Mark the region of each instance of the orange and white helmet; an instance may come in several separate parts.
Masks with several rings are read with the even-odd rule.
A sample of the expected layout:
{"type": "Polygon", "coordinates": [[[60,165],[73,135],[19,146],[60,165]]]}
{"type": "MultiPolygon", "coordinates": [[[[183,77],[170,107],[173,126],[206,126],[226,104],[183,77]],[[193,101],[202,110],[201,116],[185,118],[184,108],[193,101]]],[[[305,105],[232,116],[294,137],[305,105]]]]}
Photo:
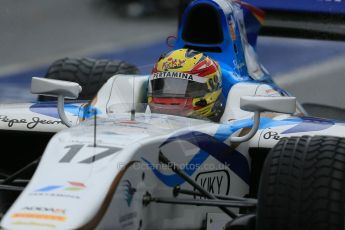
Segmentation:
{"type": "Polygon", "coordinates": [[[221,70],[217,62],[200,52],[189,49],[180,49],[171,52],[161,57],[155,65],[152,71],[150,78],[148,101],[151,111],[153,112],[200,118],[211,118],[218,117],[222,111],[222,104],[220,101],[222,90],[221,70]]]}

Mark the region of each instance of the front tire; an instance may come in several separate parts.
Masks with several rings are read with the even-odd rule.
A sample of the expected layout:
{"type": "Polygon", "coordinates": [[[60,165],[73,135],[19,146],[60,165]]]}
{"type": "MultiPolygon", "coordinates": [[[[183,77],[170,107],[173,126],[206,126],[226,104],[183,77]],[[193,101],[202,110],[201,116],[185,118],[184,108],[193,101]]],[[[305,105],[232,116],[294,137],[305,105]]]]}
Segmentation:
{"type": "Polygon", "coordinates": [[[283,139],[272,149],[266,160],[260,183],[257,219],[257,230],[337,230],[344,229],[345,205],[345,138],[317,136],[313,137],[304,136],[283,139]]]}

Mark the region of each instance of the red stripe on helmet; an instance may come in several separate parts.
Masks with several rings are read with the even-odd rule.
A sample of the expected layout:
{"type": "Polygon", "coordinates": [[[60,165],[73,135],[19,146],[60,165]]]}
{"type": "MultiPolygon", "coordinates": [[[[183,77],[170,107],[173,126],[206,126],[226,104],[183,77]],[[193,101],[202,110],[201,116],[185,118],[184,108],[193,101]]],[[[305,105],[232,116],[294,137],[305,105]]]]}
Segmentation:
{"type": "Polygon", "coordinates": [[[188,73],[190,74],[194,74],[200,76],[200,77],[204,77],[216,72],[217,70],[217,66],[213,65],[212,65],[207,68],[200,70],[189,71],[188,73]]]}
{"type": "Polygon", "coordinates": [[[200,70],[201,67],[205,65],[206,66],[210,65],[209,64],[207,61],[207,60],[207,59],[200,62],[195,66],[194,67],[191,71],[198,70],[200,70]]]}

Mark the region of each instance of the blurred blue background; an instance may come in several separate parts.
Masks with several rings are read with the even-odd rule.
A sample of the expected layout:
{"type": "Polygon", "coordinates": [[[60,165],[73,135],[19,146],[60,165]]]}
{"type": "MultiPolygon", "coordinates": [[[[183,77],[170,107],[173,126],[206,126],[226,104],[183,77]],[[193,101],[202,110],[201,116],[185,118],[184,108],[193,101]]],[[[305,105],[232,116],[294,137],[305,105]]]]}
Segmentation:
{"type": "MultiPolygon", "coordinates": [[[[25,0],[20,1],[2,0],[0,11],[0,26],[1,30],[0,43],[0,103],[30,101],[37,97],[29,93],[31,76],[44,76],[49,65],[56,59],[67,57],[87,57],[125,60],[138,66],[143,74],[149,73],[154,63],[161,54],[170,50],[165,41],[168,36],[177,34],[177,12],[168,7],[151,14],[143,15],[138,14],[124,15],[119,13],[122,9],[120,4],[115,0],[25,0]]],[[[260,37],[258,43],[259,59],[271,73],[279,84],[297,96],[301,102],[319,102],[323,104],[338,105],[345,107],[342,86],[345,82],[345,42],[319,41],[315,40],[260,37]]],[[[283,4],[288,8],[328,10],[337,10],[345,13],[344,1],[340,0],[329,1],[309,0],[290,1],[282,0],[250,0],[250,2],[263,6],[269,5],[272,7],[283,4]]]]}
{"type": "Polygon", "coordinates": [[[247,2],[262,8],[273,9],[291,10],[311,12],[330,13],[337,13],[344,14],[345,12],[345,1],[343,0],[248,0],[247,2]]]}

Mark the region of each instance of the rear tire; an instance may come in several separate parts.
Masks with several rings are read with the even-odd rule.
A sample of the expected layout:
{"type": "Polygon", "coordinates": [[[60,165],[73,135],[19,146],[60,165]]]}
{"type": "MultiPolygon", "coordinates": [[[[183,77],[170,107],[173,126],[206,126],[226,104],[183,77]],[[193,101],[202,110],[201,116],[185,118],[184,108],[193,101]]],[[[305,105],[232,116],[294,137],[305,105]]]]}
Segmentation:
{"type": "Polygon", "coordinates": [[[316,136],[314,137],[303,136],[283,139],[272,149],[266,160],[261,179],[257,216],[257,230],[337,230],[344,229],[345,203],[345,138],[316,136]]]}
{"type": "MultiPolygon", "coordinates": [[[[82,86],[82,91],[77,99],[81,100],[90,100],[96,95],[98,91],[108,79],[117,74],[138,74],[139,70],[135,66],[122,61],[99,60],[87,58],[64,58],[56,61],[50,66],[46,75],[45,74],[45,78],[52,79],[63,80],[68,81],[75,82],[82,86]]],[[[38,99],[40,101],[47,101],[56,100],[56,98],[45,96],[39,96],[38,99]]]]}

